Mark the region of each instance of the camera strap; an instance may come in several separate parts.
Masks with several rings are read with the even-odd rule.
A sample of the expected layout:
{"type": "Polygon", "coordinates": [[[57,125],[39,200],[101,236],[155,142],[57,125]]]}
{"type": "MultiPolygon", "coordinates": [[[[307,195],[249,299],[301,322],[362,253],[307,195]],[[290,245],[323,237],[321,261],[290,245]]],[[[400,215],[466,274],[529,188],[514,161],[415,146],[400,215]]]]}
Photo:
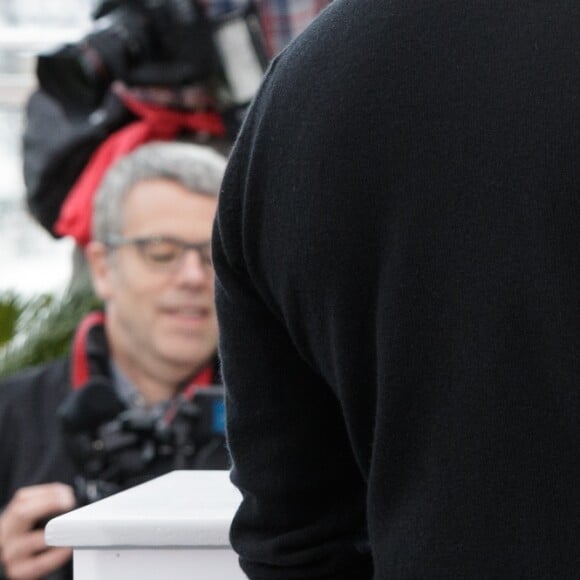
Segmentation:
{"type": "Polygon", "coordinates": [[[77,328],[73,341],[72,352],[72,363],[71,382],[73,390],[78,390],[86,384],[90,378],[89,359],[86,348],[87,344],[88,336],[91,330],[97,326],[103,326],[105,318],[104,312],[90,312],[81,322],[77,328]]]}
{"type": "Polygon", "coordinates": [[[165,425],[170,425],[173,421],[179,411],[180,406],[185,402],[192,401],[196,393],[202,388],[208,387],[214,384],[214,370],[213,366],[208,366],[195,376],[194,379],[187,384],[180,393],[169,405],[163,416],[163,421],[165,425]]]}

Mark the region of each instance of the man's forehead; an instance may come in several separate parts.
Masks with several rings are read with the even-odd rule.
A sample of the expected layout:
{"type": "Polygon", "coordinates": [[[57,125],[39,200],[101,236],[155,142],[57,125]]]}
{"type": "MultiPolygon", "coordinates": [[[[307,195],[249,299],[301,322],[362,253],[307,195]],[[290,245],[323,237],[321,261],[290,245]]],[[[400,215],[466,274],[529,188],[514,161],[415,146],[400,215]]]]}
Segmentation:
{"type": "Polygon", "coordinates": [[[144,195],[163,195],[169,192],[178,192],[185,195],[189,195],[206,199],[213,199],[217,201],[217,193],[214,195],[188,187],[185,183],[178,180],[167,177],[160,176],[155,178],[149,178],[138,181],[130,186],[125,194],[125,203],[130,198],[140,197],[144,195]]]}
{"type": "Polygon", "coordinates": [[[121,229],[122,236],[140,236],[161,235],[178,237],[188,241],[195,242],[205,240],[210,238],[217,205],[217,197],[191,191],[181,184],[168,179],[160,179],[141,181],[131,188],[125,198],[122,210],[121,229]]]}

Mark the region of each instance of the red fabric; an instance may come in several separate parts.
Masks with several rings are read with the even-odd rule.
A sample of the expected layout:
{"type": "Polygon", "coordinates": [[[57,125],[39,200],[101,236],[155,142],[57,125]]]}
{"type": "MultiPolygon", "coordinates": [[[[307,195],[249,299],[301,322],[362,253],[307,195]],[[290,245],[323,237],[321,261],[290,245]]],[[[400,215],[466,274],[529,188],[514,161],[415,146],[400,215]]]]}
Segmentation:
{"type": "Polygon", "coordinates": [[[224,136],[225,127],[219,114],[214,112],[200,112],[186,113],[140,102],[124,92],[122,99],[129,110],[140,118],[112,134],[95,152],[66,198],[54,227],[55,233],[62,236],[71,235],[80,246],[86,246],[91,238],[92,201],[105,173],[114,162],[146,142],[157,140],[172,140],[180,130],[185,129],[195,132],[204,132],[216,136],[224,136]]]}
{"type": "Polygon", "coordinates": [[[183,396],[187,399],[192,399],[196,392],[201,388],[206,387],[213,384],[214,378],[214,370],[213,365],[205,368],[197,375],[193,379],[184,389],[182,392],[183,396]]]}
{"type": "Polygon", "coordinates": [[[75,335],[72,348],[72,386],[73,390],[77,390],[86,384],[89,378],[89,374],[88,359],[86,355],[86,344],[88,333],[95,326],[104,324],[104,312],[91,312],[82,320],[77,329],[75,335]]]}
{"type": "MultiPolygon", "coordinates": [[[[198,390],[205,388],[213,384],[214,378],[214,369],[213,365],[205,368],[189,382],[183,390],[181,396],[187,400],[191,401],[198,390]]],[[[179,407],[179,401],[175,401],[167,410],[163,418],[164,422],[168,425],[174,420],[179,407]]]]}

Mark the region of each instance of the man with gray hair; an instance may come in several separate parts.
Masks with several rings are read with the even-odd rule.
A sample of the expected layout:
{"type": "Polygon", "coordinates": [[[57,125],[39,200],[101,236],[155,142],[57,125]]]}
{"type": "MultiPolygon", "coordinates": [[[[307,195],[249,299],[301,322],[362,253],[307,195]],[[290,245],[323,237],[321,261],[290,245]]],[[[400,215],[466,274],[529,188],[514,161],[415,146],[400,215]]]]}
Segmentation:
{"type": "MultiPolygon", "coordinates": [[[[94,198],[91,241],[84,249],[96,293],[104,302],[104,312],[93,313],[80,324],[69,357],[12,377],[0,385],[0,530],[0,554],[7,579],[68,578],[69,550],[46,548],[39,522],[72,508],[80,501],[92,501],[91,489],[74,453],[69,455],[64,444],[86,434],[87,425],[96,434],[103,425],[111,425],[121,413],[168,429],[181,408],[202,390],[202,396],[207,396],[207,387],[220,382],[217,364],[217,325],[213,299],[214,277],[209,241],[226,159],[208,148],[182,143],[148,143],[117,162],[106,174],[94,198]]],[[[228,462],[222,436],[200,447],[190,440],[174,447],[172,456],[157,458],[141,472],[126,474],[119,481],[122,488],[178,467],[201,468],[227,468],[228,462]]]]}

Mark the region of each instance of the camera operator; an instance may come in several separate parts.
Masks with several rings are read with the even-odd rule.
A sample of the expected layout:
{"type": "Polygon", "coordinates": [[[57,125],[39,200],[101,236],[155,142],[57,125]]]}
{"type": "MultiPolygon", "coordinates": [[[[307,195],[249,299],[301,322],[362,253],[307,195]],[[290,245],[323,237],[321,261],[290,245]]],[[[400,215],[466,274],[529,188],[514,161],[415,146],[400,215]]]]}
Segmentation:
{"type": "MultiPolygon", "coordinates": [[[[79,469],[65,449],[61,419],[70,411],[70,399],[79,393],[112,391],[114,401],[98,399],[92,409],[82,411],[106,414],[112,408],[158,418],[177,412],[176,400],[220,382],[216,356],[217,326],[213,299],[214,275],[210,252],[210,234],[226,159],[208,148],[182,143],[148,143],[115,163],[106,173],[93,202],[91,240],[85,249],[95,291],[104,301],[104,313],[94,313],[80,325],[69,357],[6,379],[0,386],[0,510],[0,554],[7,579],[69,578],[69,550],[45,547],[41,526],[48,518],[71,509],[79,502],[73,487],[78,479],[79,469]]],[[[213,448],[196,467],[228,468],[224,446],[213,448]]],[[[175,467],[169,459],[149,477],[175,467]]],[[[87,424],[96,417],[86,416],[87,424]]]]}

